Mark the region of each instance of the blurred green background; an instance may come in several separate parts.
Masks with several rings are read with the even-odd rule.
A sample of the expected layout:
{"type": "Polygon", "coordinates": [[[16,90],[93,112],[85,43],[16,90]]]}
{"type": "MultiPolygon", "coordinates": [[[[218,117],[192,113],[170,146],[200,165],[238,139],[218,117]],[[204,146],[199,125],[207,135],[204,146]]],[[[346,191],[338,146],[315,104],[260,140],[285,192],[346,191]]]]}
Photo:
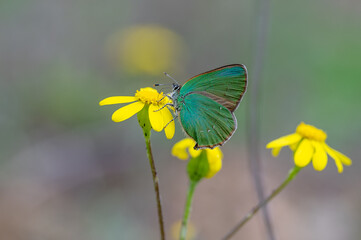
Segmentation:
{"type": "MultiPolygon", "coordinates": [[[[117,106],[99,107],[98,102],[105,97],[133,95],[138,88],[171,81],[163,75],[164,70],[182,83],[194,75],[226,64],[243,63],[249,68],[249,82],[252,78],[259,2],[247,0],[200,1],[90,0],[0,0],[0,239],[75,239],[80,240],[159,239],[155,200],[142,132],[134,117],[121,123],[113,123],[110,116],[117,106]]],[[[361,0],[336,1],[316,0],[294,1],[276,0],[271,2],[267,48],[260,92],[260,129],[262,160],[266,191],[270,192],[286,176],[288,169],[293,166],[291,153],[285,149],[276,160],[263,148],[268,141],[292,132],[301,120],[327,131],[329,145],[349,156],[354,165],[345,168],[344,174],[338,174],[332,160],[323,172],[315,172],[311,166],[305,168],[292,184],[271,203],[269,208],[277,239],[327,239],[361,239],[361,177],[359,164],[361,124],[361,42],[361,0]]],[[[213,178],[201,183],[196,191],[191,221],[195,229],[195,240],[220,239],[257,201],[247,163],[245,130],[246,106],[249,102],[247,93],[236,114],[239,127],[232,139],[223,147],[224,155],[223,169],[213,178]]],[[[187,186],[186,163],[170,156],[171,146],[184,136],[177,122],[175,137],[170,141],[165,138],[164,133],[153,133],[152,142],[159,175],[168,239],[173,239],[172,226],[181,219],[187,186]]],[[[263,221],[259,215],[239,232],[234,239],[266,239],[263,221]]]]}

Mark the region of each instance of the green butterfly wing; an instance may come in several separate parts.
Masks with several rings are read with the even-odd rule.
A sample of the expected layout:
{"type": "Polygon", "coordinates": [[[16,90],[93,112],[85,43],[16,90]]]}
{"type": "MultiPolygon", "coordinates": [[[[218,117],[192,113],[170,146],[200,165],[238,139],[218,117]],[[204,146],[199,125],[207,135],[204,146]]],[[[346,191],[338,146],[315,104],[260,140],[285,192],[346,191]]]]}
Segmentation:
{"type": "Polygon", "coordinates": [[[230,138],[237,127],[237,123],[234,116],[227,108],[207,97],[199,94],[190,94],[185,97],[179,114],[181,123],[185,132],[197,142],[195,148],[213,148],[218,145],[222,145],[226,140],[230,138]]]}
{"type": "Polygon", "coordinates": [[[237,127],[237,122],[233,112],[238,106],[246,90],[247,82],[247,71],[244,65],[238,64],[234,64],[215,69],[196,76],[187,81],[184,86],[180,89],[179,95],[177,101],[180,108],[180,121],[186,133],[197,142],[195,148],[213,148],[226,142],[233,134],[237,127]]]}
{"type": "Polygon", "coordinates": [[[237,108],[246,90],[247,82],[247,71],[245,66],[241,64],[234,64],[225,66],[200,74],[188,80],[182,87],[180,91],[180,96],[185,96],[189,94],[196,93],[206,96],[219,103],[227,108],[232,112],[237,108]]]}

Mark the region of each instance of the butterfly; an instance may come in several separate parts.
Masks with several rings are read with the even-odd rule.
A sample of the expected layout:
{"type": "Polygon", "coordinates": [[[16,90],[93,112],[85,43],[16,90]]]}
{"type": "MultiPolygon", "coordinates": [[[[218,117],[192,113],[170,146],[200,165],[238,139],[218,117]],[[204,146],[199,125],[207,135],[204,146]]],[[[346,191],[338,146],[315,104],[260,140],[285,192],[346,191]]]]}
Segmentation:
{"type": "Polygon", "coordinates": [[[177,83],[173,83],[173,91],[169,96],[172,100],[175,113],[177,118],[179,115],[180,122],[184,130],[189,137],[193,138],[197,142],[193,149],[212,148],[223,145],[233,134],[237,128],[237,121],[233,113],[237,108],[247,88],[247,70],[244,64],[233,64],[217,68],[195,76],[191,78],[182,86],[177,83]]]}

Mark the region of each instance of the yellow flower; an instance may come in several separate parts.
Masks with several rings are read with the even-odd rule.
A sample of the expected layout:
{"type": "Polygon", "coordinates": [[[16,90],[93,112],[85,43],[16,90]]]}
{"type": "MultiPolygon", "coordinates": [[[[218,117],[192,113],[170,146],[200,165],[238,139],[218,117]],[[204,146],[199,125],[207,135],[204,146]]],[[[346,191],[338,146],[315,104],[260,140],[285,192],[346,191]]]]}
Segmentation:
{"type": "MultiPolygon", "coordinates": [[[[171,235],[173,240],[178,240],[179,238],[179,233],[181,229],[181,220],[178,221],[172,224],[171,229],[171,235]]],[[[193,223],[191,222],[189,222],[187,228],[187,234],[186,239],[188,240],[192,240],[196,238],[197,232],[195,227],[193,223]]]]}
{"type": "Polygon", "coordinates": [[[279,139],[274,140],[267,144],[266,148],[272,148],[272,155],[277,157],[282,147],[289,146],[294,153],[294,161],[296,166],[300,167],[304,167],[312,161],[314,169],[318,171],[322,171],[326,167],[328,159],[327,154],[331,156],[334,160],[337,167],[339,173],[343,173],[343,164],[348,166],[352,164],[352,162],[350,158],[328,146],[325,141],[328,135],[323,131],[311,125],[306,124],[301,122],[296,129],[296,132],[292,134],[278,138],[279,139]]]}
{"type": "Polygon", "coordinates": [[[172,155],[177,157],[182,160],[187,160],[190,154],[191,158],[196,158],[200,156],[202,152],[205,152],[207,157],[209,169],[205,176],[206,178],[210,178],[214,176],[217,172],[221,170],[222,166],[222,162],[223,154],[219,147],[217,147],[213,149],[202,149],[196,150],[193,148],[196,143],[193,139],[189,138],[185,138],[174,145],[172,149],[172,155]]]}
{"type": "Polygon", "coordinates": [[[180,36],[171,30],[155,24],[149,24],[147,25],[139,25],[128,28],[123,31],[113,34],[110,38],[107,45],[107,49],[109,53],[116,62],[117,65],[121,65],[124,70],[132,74],[142,74],[159,75],[160,72],[167,71],[176,72],[182,64],[185,50],[184,44],[180,36]]]}
{"type": "Polygon", "coordinates": [[[104,99],[99,103],[100,106],[124,103],[130,103],[129,105],[122,107],[114,112],[111,119],[115,122],[120,122],[125,120],[131,117],[142,110],[145,107],[149,107],[149,119],[151,126],[154,130],[159,132],[164,129],[167,138],[170,139],[174,136],[175,128],[174,121],[170,121],[174,118],[171,113],[167,107],[163,106],[171,101],[162,93],[158,93],[154,88],[147,87],[136,91],[135,96],[115,96],[104,99]]]}

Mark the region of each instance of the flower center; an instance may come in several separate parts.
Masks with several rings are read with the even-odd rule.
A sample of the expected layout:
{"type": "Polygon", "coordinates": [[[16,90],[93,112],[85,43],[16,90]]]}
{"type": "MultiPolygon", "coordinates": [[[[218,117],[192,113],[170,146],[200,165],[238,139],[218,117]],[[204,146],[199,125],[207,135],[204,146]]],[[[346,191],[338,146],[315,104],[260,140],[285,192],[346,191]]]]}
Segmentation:
{"type": "Polygon", "coordinates": [[[327,136],[327,134],[322,130],[315,127],[311,125],[306,124],[302,122],[297,126],[296,132],[305,138],[311,139],[322,142],[326,140],[327,136]]]}
{"type": "Polygon", "coordinates": [[[158,91],[152,88],[148,87],[146,88],[141,88],[141,89],[136,91],[135,96],[136,97],[142,102],[148,104],[158,105],[162,106],[169,102],[169,99],[162,93],[164,92],[158,93],[158,91]]]}

